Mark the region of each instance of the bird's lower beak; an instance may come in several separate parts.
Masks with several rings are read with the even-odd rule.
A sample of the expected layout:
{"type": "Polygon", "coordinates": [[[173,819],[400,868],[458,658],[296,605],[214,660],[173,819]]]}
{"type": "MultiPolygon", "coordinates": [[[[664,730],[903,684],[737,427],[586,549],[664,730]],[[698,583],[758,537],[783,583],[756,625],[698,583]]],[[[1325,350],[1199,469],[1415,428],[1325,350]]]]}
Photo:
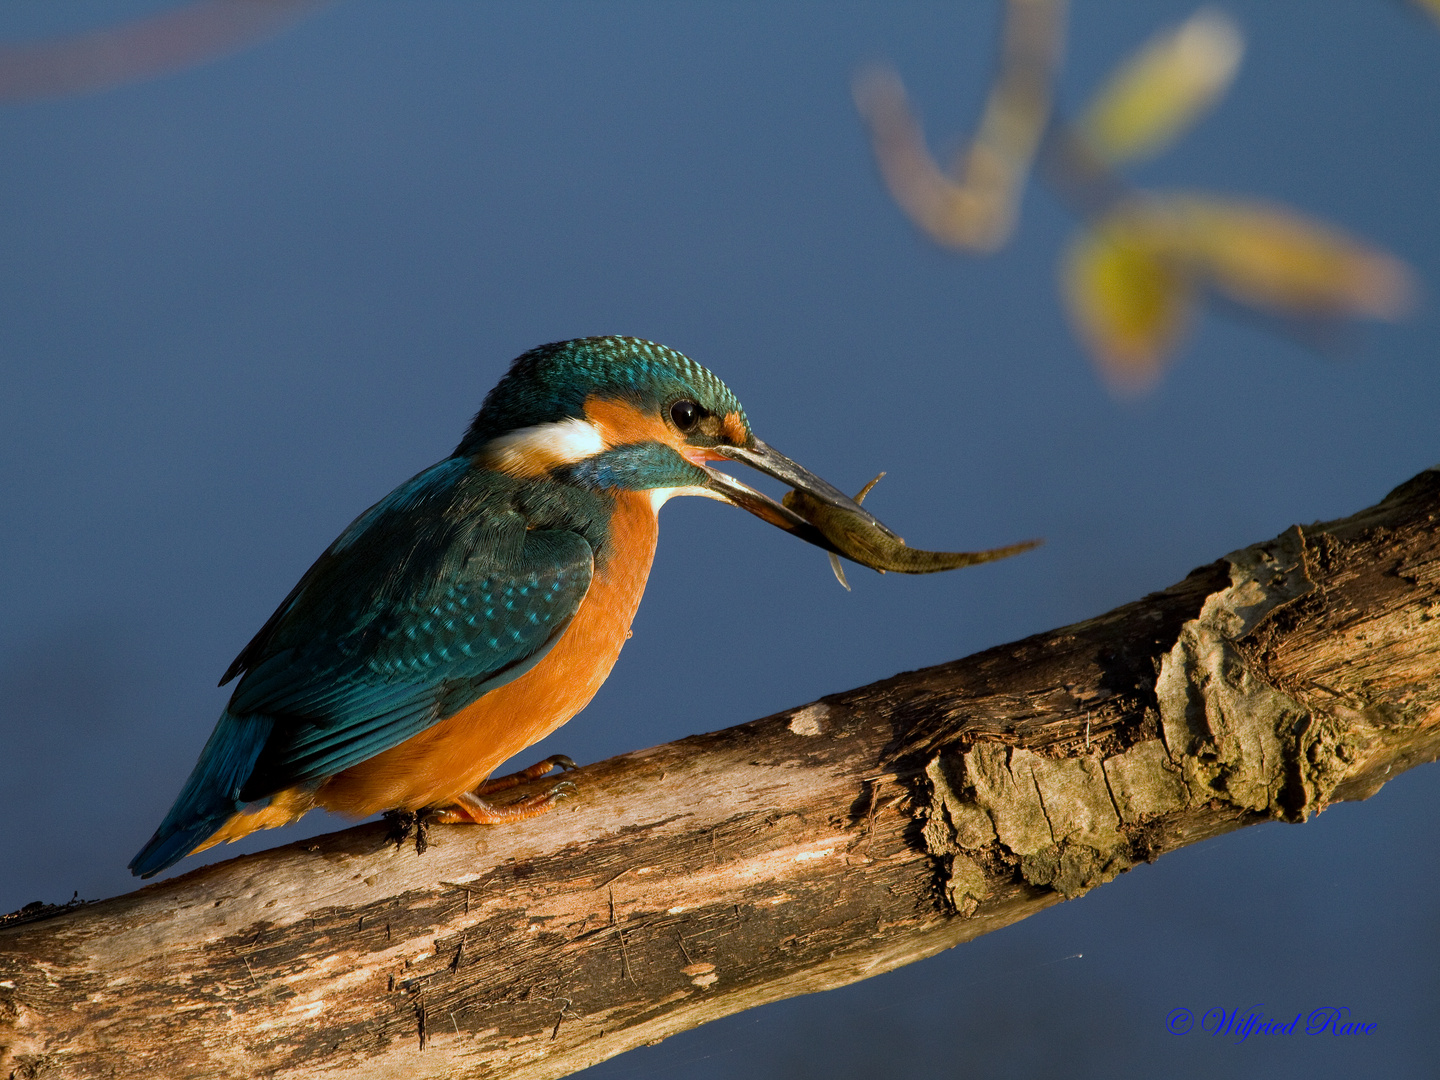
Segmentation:
{"type": "MultiPolygon", "coordinates": [[[[819,502],[859,517],[888,536],[895,535],[853,500],[831,485],[757,439],[752,447],[716,446],[713,452],[728,459],[742,462],[776,479],[819,502]]],[[[792,510],[725,473],[706,467],[709,478],[709,487],[717,496],[814,545],[833,553],[846,554],[834,545],[815,525],[792,510]]]]}

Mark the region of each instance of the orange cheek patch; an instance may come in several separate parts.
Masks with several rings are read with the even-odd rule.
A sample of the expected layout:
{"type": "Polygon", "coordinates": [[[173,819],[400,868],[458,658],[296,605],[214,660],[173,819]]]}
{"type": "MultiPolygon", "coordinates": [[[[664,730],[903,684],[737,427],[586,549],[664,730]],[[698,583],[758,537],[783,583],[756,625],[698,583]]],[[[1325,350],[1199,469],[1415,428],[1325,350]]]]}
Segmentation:
{"type": "Polygon", "coordinates": [[[738,413],[731,412],[724,417],[722,423],[722,430],[727,441],[736,445],[745,445],[750,438],[745,425],[738,413]]]}
{"type": "Polygon", "coordinates": [[[585,417],[599,430],[606,445],[610,447],[648,442],[658,442],[670,446],[683,453],[683,443],[678,433],[669,427],[659,416],[645,412],[622,400],[592,397],[585,401],[585,417]]]}
{"type": "MultiPolygon", "coordinates": [[[[631,403],[611,398],[590,397],[584,405],[586,419],[599,431],[606,446],[610,447],[647,442],[657,442],[671,447],[687,460],[697,465],[726,459],[709,448],[691,445],[659,416],[640,410],[631,403]]],[[[721,431],[726,441],[740,445],[746,444],[751,438],[739,413],[729,413],[721,421],[721,431]]]]}

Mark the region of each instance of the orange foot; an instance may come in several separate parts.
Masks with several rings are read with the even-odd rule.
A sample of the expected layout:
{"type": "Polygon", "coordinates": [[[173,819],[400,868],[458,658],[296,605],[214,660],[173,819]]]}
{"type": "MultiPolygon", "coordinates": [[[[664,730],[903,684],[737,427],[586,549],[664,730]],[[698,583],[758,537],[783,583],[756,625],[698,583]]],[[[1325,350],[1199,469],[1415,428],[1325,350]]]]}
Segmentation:
{"type": "Polygon", "coordinates": [[[575,784],[565,781],[544,793],[528,797],[503,807],[493,806],[482,797],[540,779],[557,767],[569,771],[579,767],[566,755],[553,755],[521,771],[484,782],[472,792],[461,793],[454,805],[433,812],[429,817],[430,822],[446,824],[453,823],[499,824],[532,818],[548,812],[558,800],[575,790],[575,784]]]}
{"type": "Polygon", "coordinates": [[[474,795],[481,796],[504,790],[539,779],[558,767],[563,771],[575,771],[580,767],[568,756],[557,753],[531,766],[517,772],[485,781],[474,790],[474,795]]]}
{"type": "Polygon", "coordinates": [[[481,797],[539,779],[558,766],[566,771],[579,768],[567,755],[554,755],[521,771],[484,782],[472,792],[463,793],[451,807],[385,811],[383,816],[390,826],[388,839],[400,846],[413,836],[417,854],[423,854],[428,847],[428,831],[431,824],[442,823],[502,824],[531,818],[548,812],[556,802],[575,789],[575,784],[565,781],[542,794],[528,797],[503,807],[492,806],[481,797]]]}

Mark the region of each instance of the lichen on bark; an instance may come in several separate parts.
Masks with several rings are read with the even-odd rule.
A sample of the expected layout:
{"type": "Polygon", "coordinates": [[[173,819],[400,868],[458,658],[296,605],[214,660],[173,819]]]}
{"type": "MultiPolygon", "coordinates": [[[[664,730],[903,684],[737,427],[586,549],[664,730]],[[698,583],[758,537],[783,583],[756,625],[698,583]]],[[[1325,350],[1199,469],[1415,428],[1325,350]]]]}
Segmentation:
{"type": "MultiPolygon", "coordinates": [[[[1048,737],[1033,742],[993,730],[957,739],[931,756],[925,769],[922,838],[937,867],[942,893],[961,915],[969,915],[1008,877],[1071,899],[1149,857],[1151,835],[1199,807],[1218,809],[1239,819],[1303,822],[1333,801],[1343,783],[1349,798],[1367,793],[1354,774],[1375,735],[1411,729],[1422,735],[1434,703],[1369,701],[1362,686],[1344,691],[1310,680],[1326,694],[1326,706],[1297,689],[1297,679],[1275,679],[1262,659],[1275,640],[1304,620],[1298,613],[1320,606],[1319,566],[1334,576],[1336,553],[1363,533],[1363,514],[1355,520],[1288,530],[1276,538],[1226,555],[1229,584],[1211,592],[1154,656],[1154,679],[1115,708],[1122,714],[1106,733],[1105,745],[1124,749],[1106,754],[1091,744],[1088,711],[1084,743],[1048,737]]],[[[1415,612],[1405,612],[1400,629],[1355,630],[1354,637],[1418,635],[1415,612]]],[[[1412,567],[1406,556],[1393,573],[1417,585],[1433,572],[1433,562],[1422,559],[1412,567]]],[[[1391,494],[1382,507],[1415,495],[1412,485],[1435,485],[1432,472],[1391,494]]],[[[1098,691],[1068,684],[1050,689],[1080,702],[1098,691]]]]}

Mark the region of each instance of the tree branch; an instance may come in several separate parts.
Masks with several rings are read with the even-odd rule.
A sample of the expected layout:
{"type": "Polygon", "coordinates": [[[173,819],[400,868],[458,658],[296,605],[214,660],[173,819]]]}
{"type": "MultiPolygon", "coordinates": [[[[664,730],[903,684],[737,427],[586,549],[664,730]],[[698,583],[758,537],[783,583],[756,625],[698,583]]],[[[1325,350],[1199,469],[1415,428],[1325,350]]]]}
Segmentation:
{"type": "Polygon", "coordinates": [[[315,1077],[346,1068],[359,1077],[560,1077],[629,1048],[765,1002],[863,979],[997,929],[1184,845],[1262,820],[1302,821],[1335,801],[1368,798],[1391,776],[1440,753],[1440,471],[1427,471],[1355,517],[1292,530],[1195,571],[1179,584],[1095,619],[828,698],[774,717],[601,762],[578,773],[579,795],[545,818],[512,827],[437,826],[425,856],[387,842],[374,824],[222,863],[111,900],[11,919],[0,931],[0,1074],[15,1077],[315,1077]]]}

